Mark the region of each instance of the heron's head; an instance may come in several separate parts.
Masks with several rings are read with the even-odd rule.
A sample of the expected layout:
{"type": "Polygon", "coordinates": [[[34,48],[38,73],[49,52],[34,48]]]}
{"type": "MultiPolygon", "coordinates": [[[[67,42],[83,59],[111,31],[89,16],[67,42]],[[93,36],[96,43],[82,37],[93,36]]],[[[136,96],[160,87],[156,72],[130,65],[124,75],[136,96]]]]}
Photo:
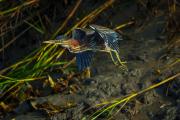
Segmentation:
{"type": "Polygon", "coordinates": [[[79,47],[80,49],[80,44],[78,40],[71,38],[65,38],[64,36],[62,37],[63,36],[59,36],[55,39],[57,40],[52,40],[44,41],[43,43],[51,44],[55,44],[60,45],[65,48],[67,48],[70,52],[74,52],[78,51],[79,47]]]}

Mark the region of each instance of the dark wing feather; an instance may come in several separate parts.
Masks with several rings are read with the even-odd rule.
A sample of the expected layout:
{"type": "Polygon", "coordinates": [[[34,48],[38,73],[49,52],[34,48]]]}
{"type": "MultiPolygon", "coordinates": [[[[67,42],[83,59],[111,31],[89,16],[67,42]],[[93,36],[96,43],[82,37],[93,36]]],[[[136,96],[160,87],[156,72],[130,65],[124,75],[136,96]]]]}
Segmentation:
{"type": "Polygon", "coordinates": [[[90,25],[90,28],[94,30],[101,36],[105,43],[106,44],[112,49],[117,50],[115,51],[119,52],[119,41],[123,40],[121,35],[115,31],[111,29],[101,26],[95,25],[90,25]]]}
{"type": "Polygon", "coordinates": [[[93,55],[94,53],[91,51],[84,51],[86,52],[81,52],[76,54],[76,60],[78,68],[79,71],[83,71],[84,70],[88,67],[89,67],[92,61],[93,55]]]}

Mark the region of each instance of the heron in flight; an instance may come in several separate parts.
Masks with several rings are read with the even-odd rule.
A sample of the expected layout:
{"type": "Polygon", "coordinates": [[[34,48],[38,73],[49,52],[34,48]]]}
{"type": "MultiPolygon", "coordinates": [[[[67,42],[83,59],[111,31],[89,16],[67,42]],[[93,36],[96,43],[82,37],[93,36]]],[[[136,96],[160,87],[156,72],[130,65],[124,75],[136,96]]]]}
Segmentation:
{"type": "Polygon", "coordinates": [[[112,60],[115,65],[119,65],[124,68],[126,68],[126,67],[125,63],[127,62],[121,60],[119,54],[120,54],[119,45],[120,41],[123,40],[121,35],[112,29],[97,25],[90,25],[86,28],[75,28],[72,32],[72,36],[73,37],[69,38],[65,36],[59,36],[54,40],[44,41],[44,43],[54,44],[58,44],[66,48],[71,52],[76,54],[76,60],[79,72],[80,71],[82,71],[91,66],[92,60],[93,57],[96,52],[105,52],[109,53],[112,60]]]}

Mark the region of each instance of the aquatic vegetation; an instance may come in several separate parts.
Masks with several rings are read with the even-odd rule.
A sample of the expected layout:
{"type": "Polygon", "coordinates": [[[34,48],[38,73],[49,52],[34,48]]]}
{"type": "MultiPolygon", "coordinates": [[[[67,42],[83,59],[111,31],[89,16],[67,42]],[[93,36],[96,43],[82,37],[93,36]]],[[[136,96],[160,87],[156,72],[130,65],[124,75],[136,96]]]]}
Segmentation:
{"type": "Polygon", "coordinates": [[[57,66],[61,66],[68,62],[59,61],[60,58],[64,52],[64,50],[56,47],[53,49],[49,49],[49,47],[47,45],[45,48],[40,50],[39,53],[32,57],[28,57],[21,61],[7,68],[0,71],[1,75],[0,74],[1,83],[0,81],[1,91],[1,98],[9,92],[13,90],[15,89],[13,88],[21,87],[19,86],[26,83],[26,82],[43,79],[46,78],[47,74],[47,70],[53,67],[57,66]],[[43,51],[43,55],[42,53],[43,51]],[[44,51],[45,50],[47,51],[44,51]]]}

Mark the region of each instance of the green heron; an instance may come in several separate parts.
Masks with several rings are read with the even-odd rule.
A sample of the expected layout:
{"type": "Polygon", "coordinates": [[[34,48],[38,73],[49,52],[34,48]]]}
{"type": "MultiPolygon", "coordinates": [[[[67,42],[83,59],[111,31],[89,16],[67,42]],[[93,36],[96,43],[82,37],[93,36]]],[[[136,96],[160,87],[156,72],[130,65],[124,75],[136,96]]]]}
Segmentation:
{"type": "Polygon", "coordinates": [[[121,61],[119,54],[120,52],[119,47],[119,43],[122,39],[123,40],[121,35],[115,31],[111,29],[102,26],[96,25],[89,25],[88,28],[77,28],[72,31],[72,36],[73,37],[69,38],[65,36],[59,36],[58,35],[57,40],[52,40],[46,41],[43,43],[59,44],[63,47],[67,48],[69,51],[76,54],[76,60],[79,71],[82,71],[89,67],[92,61],[93,56],[95,52],[101,51],[102,52],[106,52],[110,53],[111,58],[114,64],[117,65],[121,65],[121,67],[126,68],[125,62],[121,61]]]}

